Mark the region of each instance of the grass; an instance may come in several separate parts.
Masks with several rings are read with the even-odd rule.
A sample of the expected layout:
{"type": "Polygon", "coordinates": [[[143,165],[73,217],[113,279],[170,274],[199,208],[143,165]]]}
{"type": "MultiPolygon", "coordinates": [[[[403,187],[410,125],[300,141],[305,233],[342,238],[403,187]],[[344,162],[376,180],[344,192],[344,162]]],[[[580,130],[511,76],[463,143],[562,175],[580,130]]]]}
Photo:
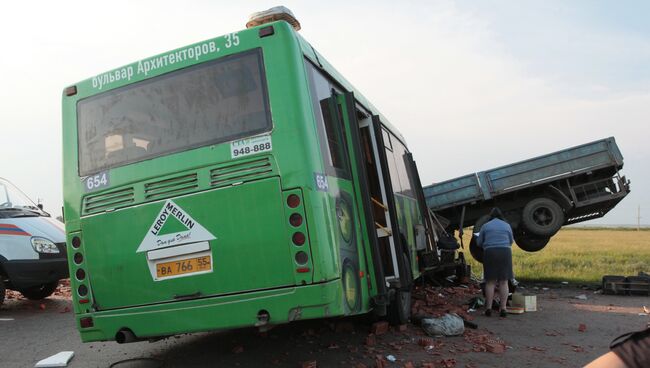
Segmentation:
{"type": "MultiPolygon", "coordinates": [[[[650,231],[638,231],[630,229],[600,229],[569,228],[560,230],[544,249],[538,252],[526,252],[513,245],[513,266],[516,279],[520,281],[560,282],[564,281],[580,284],[600,284],[603,275],[621,275],[626,276],[637,275],[639,271],[650,272],[650,231]]],[[[467,251],[467,257],[474,273],[482,276],[482,265],[475,261],[467,251]]],[[[471,233],[467,230],[464,236],[464,244],[468,245],[471,233]]]]}

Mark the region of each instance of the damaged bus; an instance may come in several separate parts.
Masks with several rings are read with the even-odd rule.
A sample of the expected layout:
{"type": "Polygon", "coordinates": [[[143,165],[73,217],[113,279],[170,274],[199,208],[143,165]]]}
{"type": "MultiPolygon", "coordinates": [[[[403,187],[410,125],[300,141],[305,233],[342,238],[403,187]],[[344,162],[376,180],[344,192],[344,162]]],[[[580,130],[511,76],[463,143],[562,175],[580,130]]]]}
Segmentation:
{"type": "Polygon", "coordinates": [[[190,332],[278,324],[297,320],[361,314],[373,311],[403,323],[410,315],[410,287],[424,269],[438,261],[416,167],[400,133],[299,34],[299,22],[284,8],[258,13],[243,30],[154,56],[68,86],[63,93],[64,210],[74,310],[82,341],[115,340],[120,343],[190,332]]]}

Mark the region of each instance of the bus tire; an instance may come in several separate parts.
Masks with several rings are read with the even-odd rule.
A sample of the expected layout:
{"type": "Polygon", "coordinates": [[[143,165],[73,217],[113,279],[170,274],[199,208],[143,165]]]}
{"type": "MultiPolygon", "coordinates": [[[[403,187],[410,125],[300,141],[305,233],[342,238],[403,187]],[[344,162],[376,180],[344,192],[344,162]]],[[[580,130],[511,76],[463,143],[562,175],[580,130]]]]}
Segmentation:
{"type": "Polygon", "coordinates": [[[0,276],[0,305],[4,304],[2,303],[4,302],[6,289],[4,283],[0,276]]]}
{"type": "Polygon", "coordinates": [[[515,234],[515,241],[520,248],[525,251],[530,252],[536,252],[542,250],[549,242],[550,238],[546,237],[541,237],[522,234],[515,234]]]}
{"type": "Polygon", "coordinates": [[[361,283],[358,276],[359,272],[358,269],[352,261],[346,258],[343,263],[342,281],[343,283],[343,291],[346,304],[350,312],[354,313],[359,311],[361,306],[361,283]]]}
{"type": "Polygon", "coordinates": [[[408,284],[398,289],[394,289],[394,294],[390,304],[389,313],[389,319],[392,324],[397,325],[407,324],[411,316],[411,300],[412,274],[410,265],[407,254],[403,254],[405,264],[407,265],[405,270],[408,275],[407,280],[408,284]]]}
{"type": "Polygon", "coordinates": [[[40,300],[45,298],[51,295],[55,290],[58,285],[59,281],[58,280],[53,282],[43,284],[32,287],[26,289],[20,290],[21,294],[30,300],[40,300]]]}
{"type": "Polygon", "coordinates": [[[550,237],[557,233],[565,221],[565,216],[561,207],[554,201],[548,198],[541,197],[532,200],[526,204],[522,212],[522,222],[527,231],[532,234],[542,237],[550,237]]]}

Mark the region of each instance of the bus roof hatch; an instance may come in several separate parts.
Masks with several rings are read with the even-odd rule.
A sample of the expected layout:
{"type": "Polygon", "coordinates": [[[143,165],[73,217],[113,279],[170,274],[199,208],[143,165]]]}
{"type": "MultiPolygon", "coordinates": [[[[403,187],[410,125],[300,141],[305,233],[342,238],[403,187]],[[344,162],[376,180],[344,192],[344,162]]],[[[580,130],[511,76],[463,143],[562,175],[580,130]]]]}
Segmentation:
{"type": "Polygon", "coordinates": [[[246,27],[249,28],[272,22],[274,21],[283,20],[289,23],[298,32],[301,28],[300,24],[291,11],[287,8],[283,6],[277,6],[269,9],[251,14],[249,20],[246,24],[246,27]]]}

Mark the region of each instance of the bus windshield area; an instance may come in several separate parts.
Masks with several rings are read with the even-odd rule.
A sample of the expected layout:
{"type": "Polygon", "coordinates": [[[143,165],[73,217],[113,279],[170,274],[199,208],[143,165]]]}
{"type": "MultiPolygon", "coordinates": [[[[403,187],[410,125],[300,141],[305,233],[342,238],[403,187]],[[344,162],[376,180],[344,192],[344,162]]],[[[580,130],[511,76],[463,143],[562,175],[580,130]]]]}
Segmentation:
{"type": "Polygon", "coordinates": [[[182,69],[81,100],[77,103],[79,174],[83,176],[123,165],[193,148],[225,142],[265,132],[271,130],[270,110],[261,50],[256,49],[182,69]]]}

